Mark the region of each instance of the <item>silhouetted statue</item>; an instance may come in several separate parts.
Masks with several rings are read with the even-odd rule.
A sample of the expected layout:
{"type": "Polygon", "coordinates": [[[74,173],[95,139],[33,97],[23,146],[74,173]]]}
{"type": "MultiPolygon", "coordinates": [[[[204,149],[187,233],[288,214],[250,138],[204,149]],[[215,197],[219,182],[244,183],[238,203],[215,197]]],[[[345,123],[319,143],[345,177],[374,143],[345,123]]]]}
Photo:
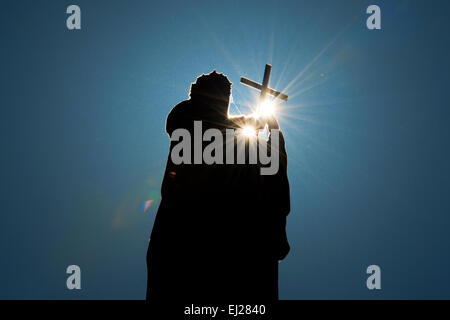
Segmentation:
{"type": "MultiPolygon", "coordinates": [[[[286,217],[290,210],[289,185],[287,175],[287,158],[284,139],[280,130],[279,169],[275,175],[260,175],[261,164],[194,164],[194,145],[192,141],[191,164],[174,164],[169,154],[161,191],[162,197],[151,235],[147,256],[148,278],[147,299],[153,300],[164,299],[190,301],[267,301],[278,299],[278,261],[284,259],[290,250],[286,235],[286,217]]],[[[271,129],[278,129],[278,123],[273,117],[263,123],[250,117],[229,117],[228,112],[231,84],[227,77],[215,72],[200,76],[191,87],[190,99],[180,103],[173,108],[166,120],[166,130],[170,137],[176,128],[185,128],[194,138],[194,121],[202,120],[203,132],[210,128],[217,128],[223,132],[227,129],[237,129],[248,123],[260,129],[267,123],[271,129]]],[[[171,141],[171,152],[177,142],[171,141]]],[[[210,143],[203,141],[203,148],[210,143]]]]}

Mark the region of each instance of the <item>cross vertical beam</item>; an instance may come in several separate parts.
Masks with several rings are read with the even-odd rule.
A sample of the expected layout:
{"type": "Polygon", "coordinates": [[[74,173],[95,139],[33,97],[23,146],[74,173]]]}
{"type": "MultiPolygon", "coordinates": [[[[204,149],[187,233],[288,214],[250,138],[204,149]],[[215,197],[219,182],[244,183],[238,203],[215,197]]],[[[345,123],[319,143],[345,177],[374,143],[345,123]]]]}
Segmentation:
{"type": "Polygon", "coordinates": [[[266,95],[269,83],[269,81],[271,70],[271,65],[267,64],[266,63],[264,74],[262,85],[260,98],[260,102],[262,102],[266,95]]]}

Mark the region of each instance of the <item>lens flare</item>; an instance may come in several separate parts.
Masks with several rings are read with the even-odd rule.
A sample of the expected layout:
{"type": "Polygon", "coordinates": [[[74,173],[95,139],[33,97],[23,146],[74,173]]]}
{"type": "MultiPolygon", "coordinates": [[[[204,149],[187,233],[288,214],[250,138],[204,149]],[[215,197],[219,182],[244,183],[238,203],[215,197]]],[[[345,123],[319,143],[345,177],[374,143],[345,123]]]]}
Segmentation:
{"type": "Polygon", "coordinates": [[[150,208],[154,201],[155,200],[146,200],[148,201],[144,201],[141,206],[142,211],[145,212],[150,208]]]}
{"type": "Polygon", "coordinates": [[[251,126],[244,126],[246,127],[242,128],[242,134],[247,137],[252,137],[256,136],[256,130],[251,126]]]}

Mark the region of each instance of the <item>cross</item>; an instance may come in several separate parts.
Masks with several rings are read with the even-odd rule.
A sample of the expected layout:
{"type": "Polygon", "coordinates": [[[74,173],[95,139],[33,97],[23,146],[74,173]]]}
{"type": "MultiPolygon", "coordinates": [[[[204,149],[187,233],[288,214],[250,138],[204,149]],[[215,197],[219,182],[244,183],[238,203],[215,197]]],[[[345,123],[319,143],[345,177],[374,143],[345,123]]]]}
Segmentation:
{"type": "Polygon", "coordinates": [[[263,80],[262,84],[260,84],[246,78],[242,77],[241,78],[240,82],[244,84],[254,88],[261,91],[260,100],[261,102],[265,98],[266,94],[269,94],[278,98],[282,100],[287,101],[288,100],[288,96],[282,93],[277,91],[270,88],[269,87],[269,81],[271,69],[271,65],[267,64],[266,63],[263,80]]]}

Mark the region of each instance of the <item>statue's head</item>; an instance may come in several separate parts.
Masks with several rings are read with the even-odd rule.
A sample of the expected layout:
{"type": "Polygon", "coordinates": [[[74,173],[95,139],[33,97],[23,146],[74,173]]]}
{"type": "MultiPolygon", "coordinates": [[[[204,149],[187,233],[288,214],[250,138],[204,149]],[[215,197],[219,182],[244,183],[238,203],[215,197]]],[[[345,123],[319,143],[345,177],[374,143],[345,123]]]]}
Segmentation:
{"type": "Polygon", "coordinates": [[[190,96],[192,100],[204,103],[205,107],[209,109],[204,111],[217,112],[223,115],[227,115],[231,91],[231,87],[232,83],[228,80],[227,76],[217,73],[215,70],[208,74],[204,74],[198,77],[195,83],[191,84],[190,96]]]}

